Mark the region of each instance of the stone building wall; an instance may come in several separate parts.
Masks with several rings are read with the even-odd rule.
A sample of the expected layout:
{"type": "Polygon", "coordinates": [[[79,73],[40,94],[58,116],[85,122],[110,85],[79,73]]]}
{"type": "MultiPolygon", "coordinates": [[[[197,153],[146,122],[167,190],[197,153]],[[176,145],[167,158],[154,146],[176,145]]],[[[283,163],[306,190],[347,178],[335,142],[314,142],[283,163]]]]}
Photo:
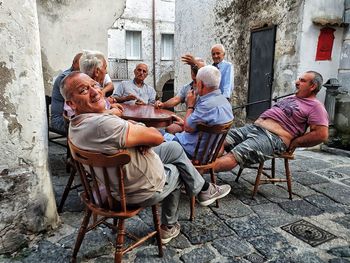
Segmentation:
{"type": "MultiPolygon", "coordinates": [[[[119,59],[126,59],[125,40],[126,30],[133,31],[142,31],[142,38],[141,42],[142,48],[141,60],[128,60],[128,75],[130,79],[134,77],[133,71],[138,63],[146,63],[149,67],[149,74],[145,82],[153,87],[154,85],[153,53],[152,10],[152,0],[141,1],[135,0],[127,0],[125,8],[121,16],[114,21],[113,25],[108,31],[108,57],[119,59]]],[[[155,57],[155,69],[156,87],[154,87],[159,95],[162,96],[162,88],[167,81],[174,78],[174,60],[161,60],[161,34],[174,34],[175,6],[174,1],[155,0],[155,48],[156,52],[155,57]]]]}
{"type": "Polygon", "coordinates": [[[51,181],[48,166],[48,154],[47,131],[43,78],[40,51],[40,45],[38,20],[35,0],[22,1],[18,0],[11,1],[0,1],[0,28],[1,34],[0,47],[0,132],[0,253],[12,253],[29,242],[32,234],[40,232],[57,225],[58,219],[51,181]]]}
{"type": "Polygon", "coordinates": [[[115,20],[122,13],[126,0],[117,1],[113,0],[96,1],[92,0],[37,0],[40,34],[40,39],[44,77],[45,93],[49,95],[51,92],[54,78],[60,73],[71,66],[74,55],[84,49],[94,50],[98,50],[102,52],[107,56],[107,42],[108,36],[107,32],[115,20]]]}
{"type": "MultiPolygon", "coordinates": [[[[281,0],[264,0],[260,1],[248,0],[244,1],[238,0],[231,1],[223,0],[211,1],[204,3],[196,3],[192,14],[187,1],[181,0],[176,1],[176,17],[177,23],[175,31],[176,35],[190,33],[186,36],[180,36],[176,41],[177,51],[176,55],[178,56],[188,51],[192,52],[196,55],[202,56],[209,63],[211,63],[210,50],[211,45],[217,42],[222,43],[226,48],[226,59],[234,63],[235,71],[235,87],[233,95],[233,106],[246,104],[248,85],[250,40],[250,33],[252,29],[259,28],[266,26],[277,25],[274,68],[273,96],[283,95],[290,92],[293,89],[292,84],[295,79],[298,65],[298,57],[299,33],[301,26],[300,16],[302,11],[302,0],[287,1],[281,0]]],[[[189,75],[186,68],[186,74],[181,74],[183,66],[179,63],[174,67],[179,74],[176,78],[175,86],[179,87],[189,79],[182,75],[189,75]]],[[[244,111],[239,110],[235,112],[237,124],[242,124],[245,118],[244,111]]]]}
{"type": "Polygon", "coordinates": [[[341,56],[340,65],[338,73],[338,78],[343,87],[344,88],[350,92],[350,0],[345,0],[345,4],[344,21],[347,25],[345,26],[344,33],[343,42],[341,52],[341,56]]]}

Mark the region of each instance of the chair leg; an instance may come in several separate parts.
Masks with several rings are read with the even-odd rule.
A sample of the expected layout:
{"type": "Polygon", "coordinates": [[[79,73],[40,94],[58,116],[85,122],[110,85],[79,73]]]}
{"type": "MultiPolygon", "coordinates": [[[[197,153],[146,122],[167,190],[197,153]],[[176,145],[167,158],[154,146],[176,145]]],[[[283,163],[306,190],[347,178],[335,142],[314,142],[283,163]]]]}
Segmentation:
{"type": "Polygon", "coordinates": [[[155,229],[157,232],[156,236],[158,249],[158,253],[159,257],[163,257],[163,251],[161,239],[160,230],[160,223],[159,216],[158,212],[157,205],[153,205],[152,207],[152,211],[154,224],[155,229]]]}
{"type": "Polygon", "coordinates": [[[271,163],[271,178],[275,178],[275,158],[272,158],[271,163]]]}
{"type": "Polygon", "coordinates": [[[289,165],[289,161],[286,157],[284,160],[285,170],[287,182],[288,189],[289,195],[289,199],[292,200],[292,191],[291,178],[291,174],[289,165]]]}
{"type": "Polygon", "coordinates": [[[193,196],[191,197],[190,198],[190,221],[194,221],[195,207],[195,197],[193,196]]]}
{"type": "Polygon", "coordinates": [[[76,258],[82,242],[86,233],[87,228],[92,212],[92,211],[86,208],[85,215],[82,222],[81,226],[78,233],[77,240],[76,240],[74,248],[71,262],[74,263],[76,262],[76,258]]]}
{"type": "Polygon", "coordinates": [[[239,182],[238,181],[243,171],[243,168],[240,168],[235,180],[235,182],[239,182]]]}
{"type": "Polygon", "coordinates": [[[115,263],[121,263],[123,254],[123,248],[125,236],[125,228],[124,230],[125,224],[125,220],[123,219],[119,219],[118,222],[118,227],[116,241],[115,259],[115,263]]]}
{"type": "Polygon", "coordinates": [[[69,192],[71,189],[72,183],[73,183],[76,172],[74,168],[71,171],[69,178],[67,183],[60,201],[58,209],[58,213],[61,213],[63,209],[64,204],[68,196],[69,192]]]}
{"type": "MultiPolygon", "coordinates": [[[[210,169],[210,172],[209,170],[211,178],[211,182],[214,184],[216,184],[216,179],[215,174],[213,169],[210,169]]],[[[219,200],[216,200],[216,207],[219,208],[219,200]]]]}
{"type": "Polygon", "coordinates": [[[264,164],[264,162],[261,162],[259,165],[256,179],[253,192],[252,197],[253,200],[257,192],[258,188],[259,184],[260,186],[260,181],[263,170],[264,164]]]}

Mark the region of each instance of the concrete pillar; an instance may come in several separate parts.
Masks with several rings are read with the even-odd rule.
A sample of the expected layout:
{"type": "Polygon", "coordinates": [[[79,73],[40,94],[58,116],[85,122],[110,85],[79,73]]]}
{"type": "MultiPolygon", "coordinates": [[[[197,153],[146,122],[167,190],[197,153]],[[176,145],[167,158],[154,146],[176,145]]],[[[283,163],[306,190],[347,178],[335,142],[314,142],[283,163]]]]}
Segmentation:
{"type": "Polygon", "coordinates": [[[0,30],[1,34],[0,45],[0,150],[0,253],[12,253],[28,243],[29,236],[43,230],[57,226],[58,218],[48,166],[48,154],[47,127],[42,69],[41,62],[39,31],[36,4],[36,0],[13,0],[11,1],[0,1],[0,30]]]}

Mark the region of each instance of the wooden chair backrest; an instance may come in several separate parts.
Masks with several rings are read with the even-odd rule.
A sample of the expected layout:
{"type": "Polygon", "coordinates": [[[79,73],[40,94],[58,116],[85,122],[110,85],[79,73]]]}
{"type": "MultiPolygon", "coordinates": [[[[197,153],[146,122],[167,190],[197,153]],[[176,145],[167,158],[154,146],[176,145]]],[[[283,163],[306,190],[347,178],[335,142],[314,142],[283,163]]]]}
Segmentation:
{"type": "Polygon", "coordinates": [[[116,210],[116,200],[112,195],[112,193],[117,192],[119,198],[118,203],[118,209],[122,212],[126,212],[126,200],[124,186],[124,175],[123,166],[131,161],[129,153],[125,150],[112,155],[108,155],[100,152],[93,152],[80,149],[73,144],[69,139],[68,142],[71,152],[71,154],[75,162],[76,168],[80,176],[87,200],[92,204],[107,210],[116,210]],[[102,170],[103,178],[103,185],[101,182],[101,178],[97,178],[96,172],[94,168],[99,168],[102,170]],[[117,180],[118,189],[112,189],[112,185],[116,185],[115,182],[111,182],[111,180],[117,180]],[[111,170],[115,171],[115,174],[109,174],[111,170]],[[116,168],[114,169],[107,169],[109,168],[116,168]]]}
{"type": "Polygon", "coordinates": [[[195,165],[203,165],[213,163],[216,159],[222,147],[226,137],[227,133],[232,125],[233,121],[223,124],[210,126],[203,123],[197,124],[198,138],[194,153],[192,159],[192,163],[195,165]],[[200,152],[201,146],[204,147],[202,152],[200,152]]]}

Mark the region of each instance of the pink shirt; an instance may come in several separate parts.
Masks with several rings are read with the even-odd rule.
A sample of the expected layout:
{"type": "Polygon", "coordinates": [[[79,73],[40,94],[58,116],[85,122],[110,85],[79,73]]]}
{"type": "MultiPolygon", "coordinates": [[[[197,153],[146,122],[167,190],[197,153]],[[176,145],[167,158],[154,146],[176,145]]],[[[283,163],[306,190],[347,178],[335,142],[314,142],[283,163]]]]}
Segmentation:
{"type": "Polygon", "coordinates": [[[283,128],[295,137],[302,136],[300,135],[304,134],[308,126],[315,125],[328,126],[328,115],[323,104],[316,99],[304,98],[299,98],[294,95],[276,103],[272,108],[267,110],[260,115],[260,118],[269,118],[274,120],[280,124],[283,128]]]}

